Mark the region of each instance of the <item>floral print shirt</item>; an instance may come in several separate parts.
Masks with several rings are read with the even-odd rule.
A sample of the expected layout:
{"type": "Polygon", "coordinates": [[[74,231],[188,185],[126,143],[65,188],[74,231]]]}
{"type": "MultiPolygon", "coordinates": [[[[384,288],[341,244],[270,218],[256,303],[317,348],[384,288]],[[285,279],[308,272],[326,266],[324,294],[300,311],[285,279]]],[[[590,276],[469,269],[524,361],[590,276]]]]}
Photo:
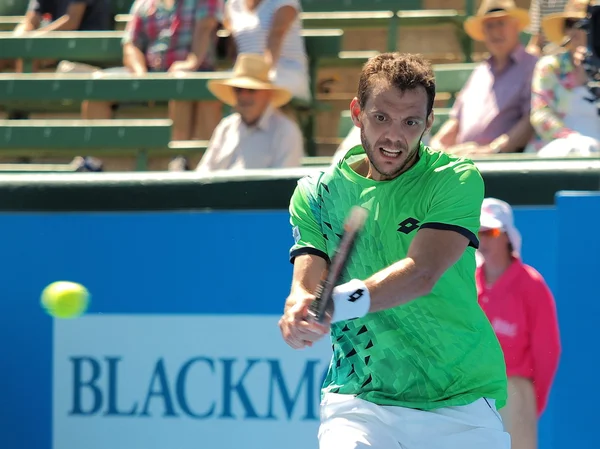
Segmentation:
{"type": "Polygon", "coordinates": [[[556,139],[565,137],[576,132],[565,125],[563,120],[570,102],[570,94],[573,89],[581,85],[579,81],[569,52],[542,57],[536,65],[533,76],[532,85],[531,112],[531,123],[537,134],[534,144],[535,148],[539,149],[544,145],[556,139]]]}

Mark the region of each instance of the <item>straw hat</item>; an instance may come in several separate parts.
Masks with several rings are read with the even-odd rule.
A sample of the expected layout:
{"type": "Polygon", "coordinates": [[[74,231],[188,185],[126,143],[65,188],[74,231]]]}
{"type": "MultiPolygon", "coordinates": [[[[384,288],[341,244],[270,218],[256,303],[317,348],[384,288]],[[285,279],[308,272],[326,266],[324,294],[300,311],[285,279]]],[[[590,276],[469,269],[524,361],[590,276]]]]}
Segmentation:
{"type": "Polygon", "coordinates": [[[584,19],[587,15],[587,8],[589,0],[569,0],[567,3],[563,12],[559,13],[550,14],[543,18],[542,23],[542,30],[547,40],[558,45],[562,45],[565,39],[565,34],[564,25],[566,19],[574,19],[579,20],[584,19]]]}
{"type": "Polygon", "coordinates": [[[464,24],[464,28],[467,34],[473,39],[479,41],[484,41],[483,24],[484,20],[492,18],[511,16],[515,18],[519,21],[519,27],[520,31],[524,30],[529,24],[530,20],[528,11],[526,9],[518,8],[513,0],[483,0],[475,16],[469,17],[464,24]]]}
{"type": "Polygon", "coordinates": [[[276,108],[284,105],[290,101],[292,94],[286,89],[273,85],[269,79],[269,67],[262,55],[256,54],[240,54],[237,58],[234,67],[234,74],[233,78],[226,80],[210,80],[207,87],[214,96],[224,103],[231,106],[235,106],[236,102],[236,98],[234,88],[239,88],[255,90],[269,90],[273,92],[272,101],[272,105],[276,108]]]}

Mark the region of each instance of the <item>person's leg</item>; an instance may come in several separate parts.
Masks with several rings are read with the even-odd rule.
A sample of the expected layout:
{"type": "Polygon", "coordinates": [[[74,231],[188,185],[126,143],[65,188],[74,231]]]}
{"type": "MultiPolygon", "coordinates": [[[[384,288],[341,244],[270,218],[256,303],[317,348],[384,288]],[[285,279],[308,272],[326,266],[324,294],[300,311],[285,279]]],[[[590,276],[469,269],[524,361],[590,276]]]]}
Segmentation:
{"type": "MultiPolygon", "coordinates": [[[[99,101],[82,101],[82,118],[87,119],[112,119],[114,115],[115,102],[99,101]]],[[[129,73],[129,70],[125,67],[115,67],[94,71],[92,66],[80,65],[78,62],[74,67],[70,68],[76,73],[82,71],[89,73],[93,71],[96,76],[104,78],[110,77],[114,75],[118,76],[129,73]]]]}
{"type": "Polygon", "coordinates": [[[16,60],[11,60],[3,59],[5,60],[0,60],[0,72],[5,72],[3,71],[10,72],[15,72],[16,70],[16,60]]]}
{"type": "MultiPolygon", "coordinates": [[[[43,59],[41,60],[33,60],[31,67],[31,72],[34,73],[38,72],[44,69],[52,66],[56,64],[56,61],[51,59],[43,59]]],[[[15,60],[15,73],[25,73],[25,62],[21,59],[15,60]]]]}
{"type": "Polygon", "coordinates": [[[98,101],[82,101],[81,114],[83,119],[112,119],[113,115],[112,106],[112,102],[98,101]]]}
{"type": "Polygon", "coordinates": [[[173,123],[172,128],[172,141],[190,140],[192,133],[192,125],[194,121],[194,102],[188,101],[173,101],[175,100],[169,102],[169,115],[173,123]]]}
{"type": "Polygon", "coordinates": [[[530,380],[518,377],[509,377],[508,382],[508,397],[507,406],[500,410],[507,432],[511,435],[512,443],[512,449],[537,449],[537,407],[534,387],[530,380]]]}
{"type": "Polygon", "coordinates": [[[214,130],[222,118],[222,104],[218,101],[203,101],[194,103],[194,120],[191,138],[194,140],[210,140],[214,130]]]}
{"type": "Polygon", "coordinates": [[[430,411],[415,410],[402,408],[398,413],[403,425],[403,438],[399,442],[408,449],[511,449],[511,442],[510,435],[505,431],[501,417],[495,407],[493,400],[479,399],[473,403],[465,406],[443,408],[430,411]]]}
{"type": "Polygon", "coordinates": [[[391,428],[380,419],[379,412],[386,413],[380,407],[349,395],[329,394],[325,396],[321,406],[321,423],[318,436],[319,440],[319,449],[403,449],[396,439],[391,428]]]}

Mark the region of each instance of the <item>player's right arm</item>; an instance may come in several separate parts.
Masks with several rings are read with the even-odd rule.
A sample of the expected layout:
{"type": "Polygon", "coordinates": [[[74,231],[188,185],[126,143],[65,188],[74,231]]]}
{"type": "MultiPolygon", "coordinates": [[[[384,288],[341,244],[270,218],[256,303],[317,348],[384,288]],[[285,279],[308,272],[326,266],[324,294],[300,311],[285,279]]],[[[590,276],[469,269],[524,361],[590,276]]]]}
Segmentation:
{"type": "Polygon", "coordinates": [[[308,306],[315,298],[313,294],[323,276],[329,261],[325,240],[321,229],[319,200],[317,194],[317,187],[318,179],[312,178],[303,178],[298,184],[292,197],[290,205],[290,220],[293,230],[294,243],[290,252],[290,258],[294,266],[290,293],[285,304],[284,313],[279,322],[279,326],[286,343],[296,349],[302,348],[321,338],[327,332],[326,328],[315,323],[306,321],[307,311],[308,306]]]}
{"type": "Polygon", "coordinates": [[[308,314],[308,308],[315,298],[312,292],[315,290],[327,265],[324,259],[312,254],[304,254],[297,257],[294,261],[294,269],[291,290],[285,304],[284,313],[278,322],[283,338],[289,346],[295,349],[299,349],[309,346],[323,337],[328,331],[328,327],[317,324],[319,323],[306,321],[308,314]]]}
{"type": "Polygon", "coordinates": [[[294,264],[292,282],[290,291],[290,295],[286,301],[285,312],[297,302],[295,298],[303,296],[312,296],[316,289],[321,279],[323,274],[327,267],[327,263],[322,257],[312,254],[303,254],[295,257],[294,264]]]}

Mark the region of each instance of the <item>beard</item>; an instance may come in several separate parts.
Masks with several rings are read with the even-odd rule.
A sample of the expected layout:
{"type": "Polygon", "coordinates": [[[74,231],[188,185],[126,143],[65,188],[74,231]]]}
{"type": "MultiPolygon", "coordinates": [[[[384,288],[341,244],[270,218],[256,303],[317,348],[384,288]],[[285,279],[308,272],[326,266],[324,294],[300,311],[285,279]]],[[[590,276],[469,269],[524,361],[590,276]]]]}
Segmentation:
{"type": "Polygon", "coordinates": [[[382,179],[393,179],[395,178],[410,168],[416,161],[418,157],[418,153],[423,135],[425,132],[424,130],[413,148],[409,149],[398,143],[393,145],[391,141],[386,141],[378,142],[374,145],[370,143],[366,136],[363,128],[361,128],[360,133],[361,143],[364,149],[372,169],[381,175],[382,179]],[[378,164],[376,160],[375,154],[378,150],[380,146],[400,150],[406,155],[403,161],[399,166],[386,169],[378,164]]]}

